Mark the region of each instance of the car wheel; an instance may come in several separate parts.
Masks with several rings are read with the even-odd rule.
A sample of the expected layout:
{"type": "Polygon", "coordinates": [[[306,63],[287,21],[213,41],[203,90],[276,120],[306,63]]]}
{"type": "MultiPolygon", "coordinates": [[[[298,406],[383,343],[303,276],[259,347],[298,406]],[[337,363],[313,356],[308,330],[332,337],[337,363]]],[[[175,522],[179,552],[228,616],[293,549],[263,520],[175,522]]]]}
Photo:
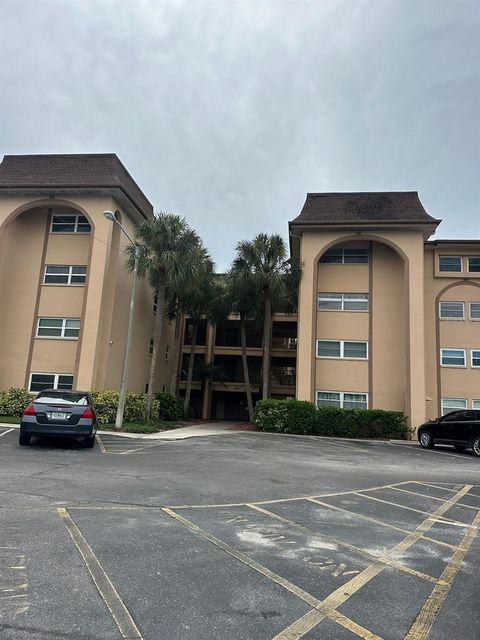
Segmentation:
{"type": "Polygon", "coordinates": [[[24,446],[28,446],[30,443],[31,437],[30,435],[20,434],[19,437],[19,445],[24,446]]]}
{"type": "Polygon", "coordinates": [[[473,454],[478,457],[480,457],[480,436],[478,436],[474,438],[472,442],[472,446],[473,454]]]}
{"type": "Polygon", "coordinates": [[[466,446],[456,445],[455,444],[455,449],[459,452],[464,452],[466,448],[466,446]]]}
{"type": "Polygon", "coordinates": [[[95,436],[91,436],[93,437],[86,437],[85,440],[84,446],[87,448],[93,448],[95,443],[95,436]]]}
{"type": "Polygon", "coordinates": [[[428,431],[422,431],[419,438],[420,444],[423,448],[433,448],[434,444],[432,436],[430,432],[428,431]]]}

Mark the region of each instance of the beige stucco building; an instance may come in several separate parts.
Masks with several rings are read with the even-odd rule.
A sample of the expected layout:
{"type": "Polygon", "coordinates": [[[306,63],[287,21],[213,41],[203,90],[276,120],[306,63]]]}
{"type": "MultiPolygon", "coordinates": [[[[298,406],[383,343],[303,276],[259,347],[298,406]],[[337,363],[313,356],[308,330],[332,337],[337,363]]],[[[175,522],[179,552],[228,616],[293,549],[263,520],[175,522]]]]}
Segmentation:
{"type": "MultiPolygon", "coordinates": [[[[125,268],[124,249],[128,241],[116,225],[104,218],[102,211],[113,210],[131,236],[140,222],[153,215],[153,207],[114,153],[88,155],[58,155],[6,156],[0,166],[0,390],[11,386],[25,387],[33,391],[52,386],[83,389],[118,389],[120,385],[132,277],[125,268]]],[[[153,323],[152,290],[146,281],[140,281],[137,291],[136,318],[127,388],[142,393],[148,379],[149,349],[153,323]]],[[[159,388],[169,380],[169,372],[162,369],[158,382],[159,388]]]]}
{"type": "Polygon", "coordinates": [[[428,215],[415,192],[394,193],[361,193],[309,194],[300,215],[290,223],[291,249],[302,261],[303,273],[299,295],[297,377],[297,398],[309,400],[320,405],[401,410],[407,413],[413,426],[456,407],[480,407],[480,241],[429,240],[440,221],[428,215]]]}
{"type": "MultiPolygon", "coordinates": [[[[290,224],[291,252],[300,259],[303,269],[297,314],[274,314],[272,330],[271,396],[282,398],[294,397],[340,407],[379,408],[406,411],[413,427],[452,408],[480,406],[480,240],[431,240],[440,221],[427,214],[415,192],[309,194],[300,214],[290,224]]],[[[116,225],[104,218],[102,211],[113,210],[129,234],[134,235],[136,226],[154,214],[152,206],[115,154],[6,156],[0,166],[0,390],[14,385],[36,391],[47,386],[89,389],[119,389],[123,358],[132,278],[125,268],[124,249],[128,241],[116,225]]],[[[239,319],[232,316],[216,327],[205,323],[198,333],[192,407],[202,417],[248,419],[241,358],[239,319]]],[[[127,389],[143,393],[147,385],[154,314],[152,291],[147,281],[140,279],[127,389]]],[[[174,379],[174,326],[165,320],[155,390],[170,390],[174,379]]],[[[261,330],[252,324],[247,332],[248,360],[254,400],[259,399],[262,362],[261,330]]],[[[191,349],[188,318],[182,320],[176,391],[184,394],[187,363],[191,349]]]]}

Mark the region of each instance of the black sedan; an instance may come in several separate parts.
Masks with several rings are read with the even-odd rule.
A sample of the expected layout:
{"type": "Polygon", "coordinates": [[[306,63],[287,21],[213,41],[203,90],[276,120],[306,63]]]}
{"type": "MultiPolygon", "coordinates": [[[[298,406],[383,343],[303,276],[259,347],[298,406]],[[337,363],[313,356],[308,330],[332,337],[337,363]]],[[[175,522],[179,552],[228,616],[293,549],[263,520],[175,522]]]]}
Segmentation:
{"type": "Polygon", "coordinates": [[[33,402],[27,406],[22,416],[20,427],[19,444],[25,446],[29,445],[31,436],[69,437],[83,443],[87,447],[94,447],[97,417],[91,397],[88,392],[47,389],[40,392],[33,402]]]}
{"type": "Polygon", "coordinates": [[[422,447],[427,448],[431,448],[436,444],[443,444],[452,445],[459,451],[463,451],[467,449],[472,449],[474,455],[480,457],[480,411],[476,410],[459,410],[450,412],[439,418],[423,424],[418,430],[418,439],[422,447]]]}

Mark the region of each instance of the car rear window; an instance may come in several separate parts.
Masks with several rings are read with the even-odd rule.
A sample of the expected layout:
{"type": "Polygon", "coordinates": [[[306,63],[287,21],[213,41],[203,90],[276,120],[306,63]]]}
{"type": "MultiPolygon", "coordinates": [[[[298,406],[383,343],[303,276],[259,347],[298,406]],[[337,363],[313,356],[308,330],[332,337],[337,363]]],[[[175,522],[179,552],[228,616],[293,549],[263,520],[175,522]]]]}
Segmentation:
{"type": "Polygon", "coordinates": [[[79,393],[71,393],[67,394],[60,392],[50,392],[46,393],[40,393],[35,400],[36,403],[55,404],[80,405],[81,406],[89,404],[88,398],[85,394],[79,393]]]}

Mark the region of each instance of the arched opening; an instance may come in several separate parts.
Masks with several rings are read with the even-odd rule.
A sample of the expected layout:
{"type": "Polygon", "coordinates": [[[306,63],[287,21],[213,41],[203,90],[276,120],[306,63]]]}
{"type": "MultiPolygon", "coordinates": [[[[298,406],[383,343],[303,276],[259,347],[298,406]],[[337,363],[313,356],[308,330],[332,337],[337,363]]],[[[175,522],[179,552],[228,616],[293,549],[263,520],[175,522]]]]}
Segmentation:
{"type": "Polygon", "coordinates": [[[316,283],[316,301],[317,309],[314,331],[316,337],[314,379],[316,403],[349,408],[377,408],[408,411],[408,351],[407,346],[408,310],[406,280],[408,273],[408,260],[401,248],[388,239],[364,234],[337,238],[328,244],[317,256],[316,283]]]}
{"type": "Polygon", "coordinates": [[[40,200],[27,203],[11,212],[0,226],[0,306],[0,350],[3,362],[9,364],[0,371],[0,388],[11,386],[27,387],[31,371],[41,364],[42,371],[73,374],[77,343],[62,344],[44,341],[35,341],[38,319],[42,315],[81,318],[84,291],[88,268],[93,224],[87,213],[68,201],[56,202],[40,200]],[[60,296],[58,286],[66,288],[60,296]],[[51,310],[46,315],[45,309],[51,310]]]}

